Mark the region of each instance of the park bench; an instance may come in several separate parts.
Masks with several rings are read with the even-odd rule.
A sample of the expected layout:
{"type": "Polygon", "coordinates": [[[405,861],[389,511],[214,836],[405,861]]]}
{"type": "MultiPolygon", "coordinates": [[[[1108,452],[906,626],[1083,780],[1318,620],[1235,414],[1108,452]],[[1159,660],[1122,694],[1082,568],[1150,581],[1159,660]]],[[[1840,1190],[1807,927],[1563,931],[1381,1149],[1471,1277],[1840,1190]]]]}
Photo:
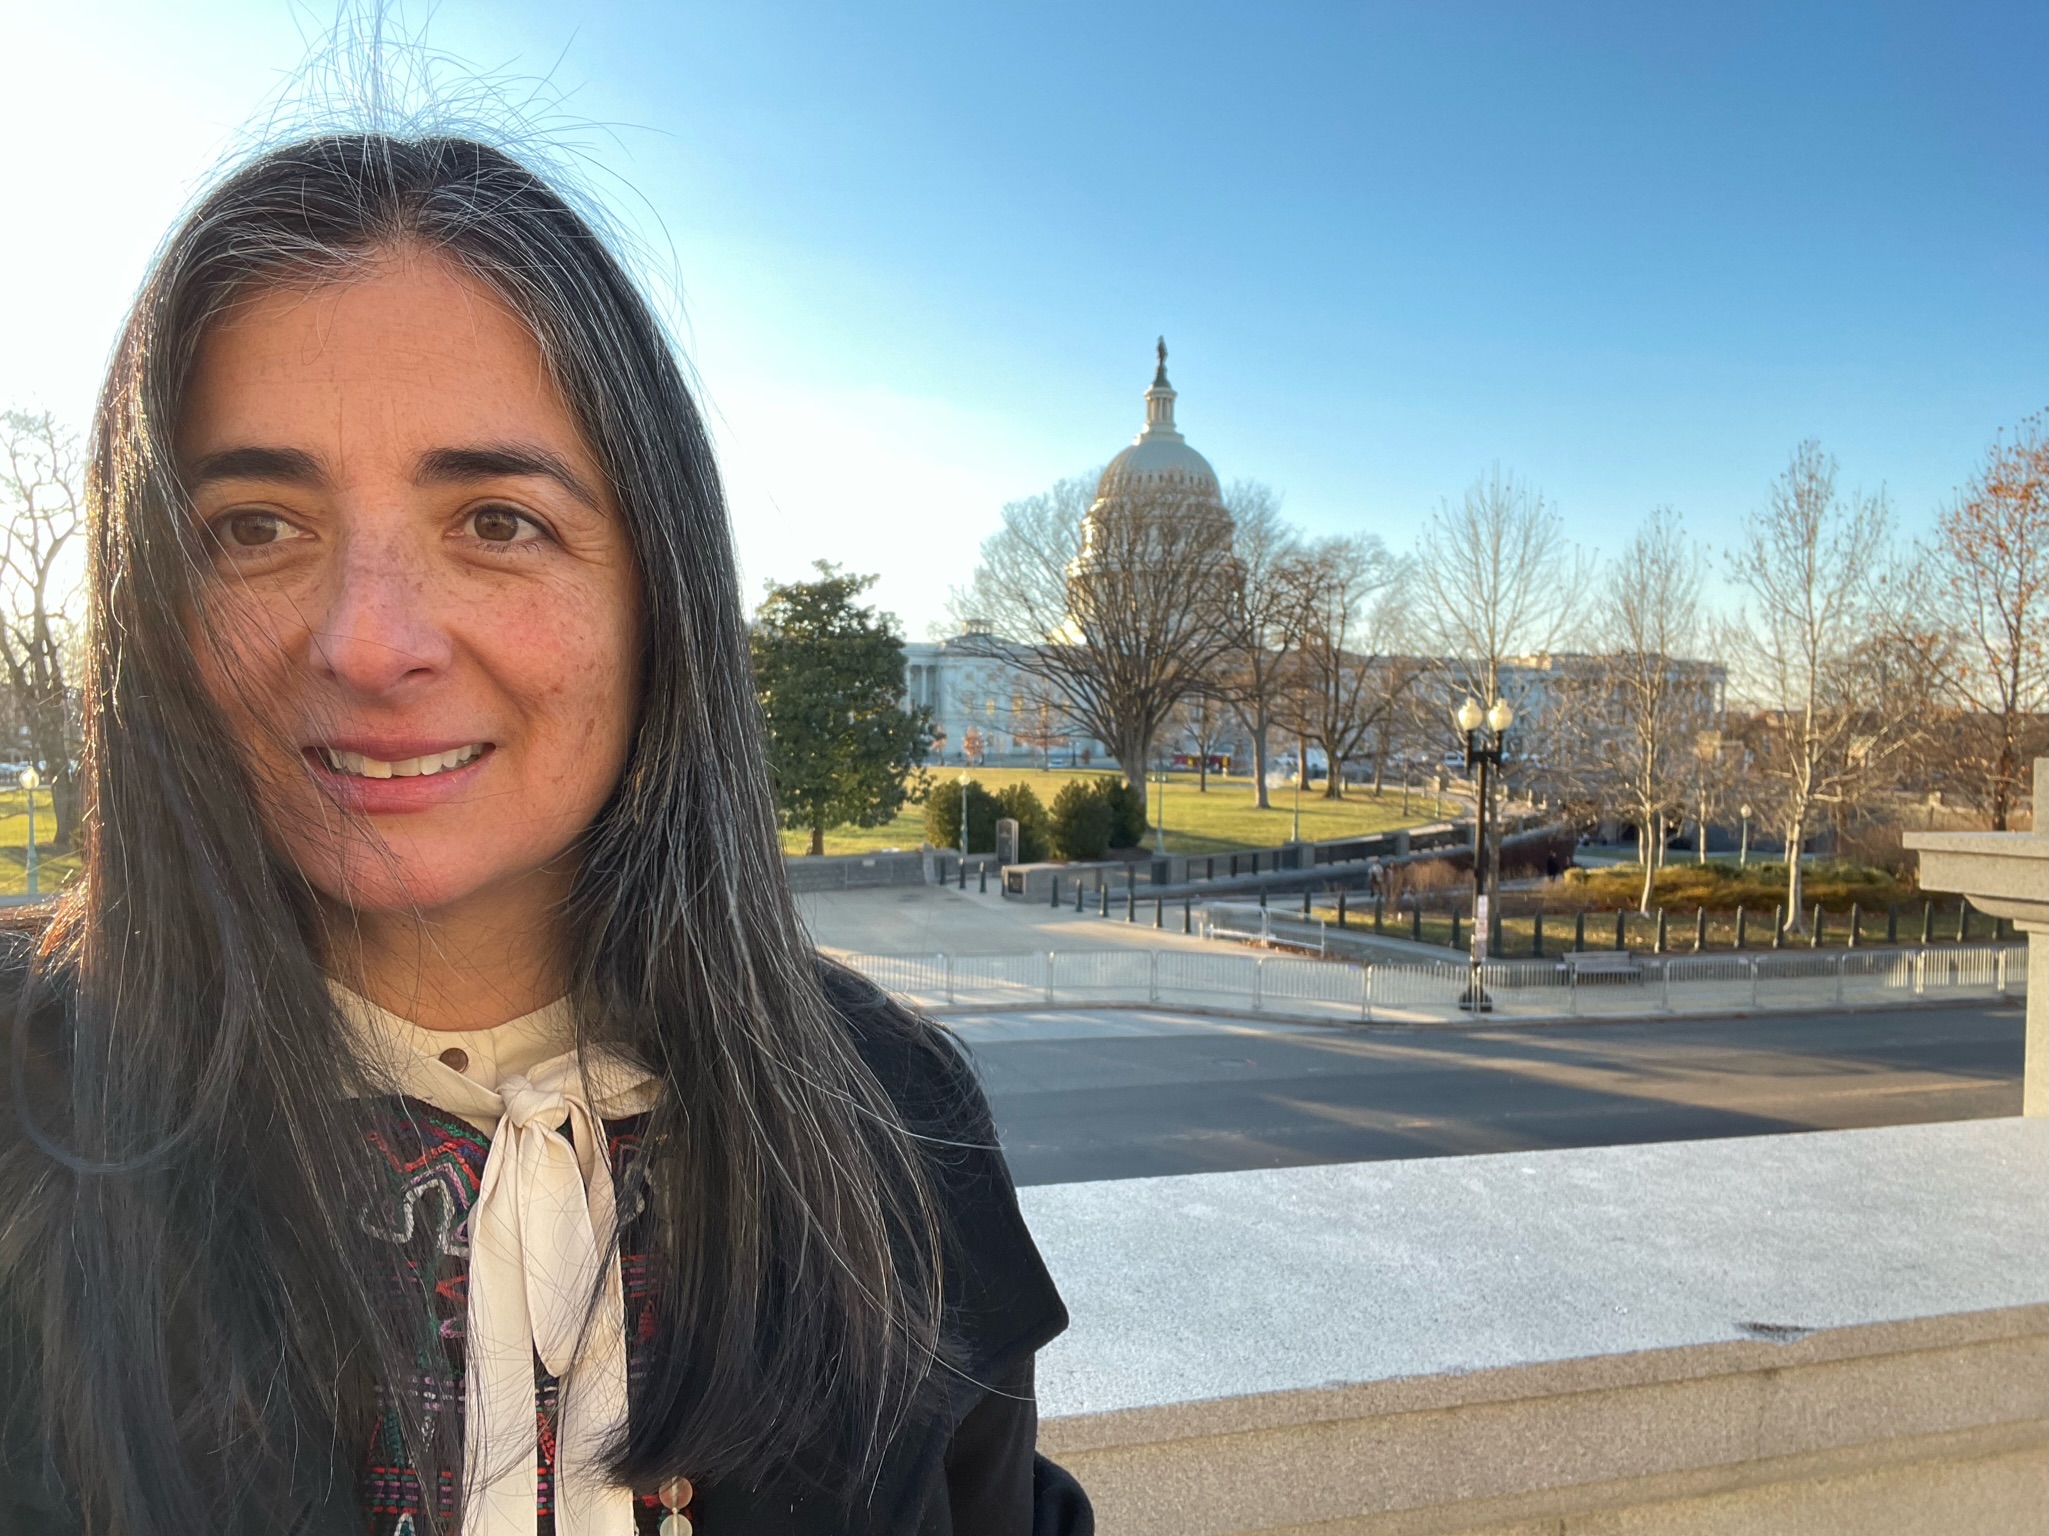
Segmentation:
{"type": "Polygon", "coordinates": [[[1574,982],[1589,979],[1611,978],[1626,982],[1642,980],[1644,970],[1634,955],[1622,950],[1571,951],[1562,957],[1560,970],[1568,973],[1574,982]]]}

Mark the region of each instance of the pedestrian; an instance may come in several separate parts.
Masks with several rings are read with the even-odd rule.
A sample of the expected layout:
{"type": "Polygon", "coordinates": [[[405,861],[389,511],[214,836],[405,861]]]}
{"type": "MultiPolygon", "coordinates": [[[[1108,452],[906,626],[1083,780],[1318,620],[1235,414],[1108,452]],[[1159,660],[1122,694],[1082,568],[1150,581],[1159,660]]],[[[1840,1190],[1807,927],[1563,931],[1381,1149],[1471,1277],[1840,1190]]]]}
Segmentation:
{"type": "Polygon", "coordinates": [[[520,160],[472,140],[353,132],[262,152],[214,186],[161,248],[116,345],[93,437],[84,871],[60,901],[18,918],[6,958],[16,1079],[0,1145],[0,1530],[21,1535],[463,1531],[470,1536],[1087,1531],[1086,1498],[1034,1452],[1033,1357],[1066,1317],[1026,1230],[973,1073],[949,1037],[811,949],[786,889],[747,667],[746,627],[720,488],[703,423],[662,327],[597,228],[520,160]]]}

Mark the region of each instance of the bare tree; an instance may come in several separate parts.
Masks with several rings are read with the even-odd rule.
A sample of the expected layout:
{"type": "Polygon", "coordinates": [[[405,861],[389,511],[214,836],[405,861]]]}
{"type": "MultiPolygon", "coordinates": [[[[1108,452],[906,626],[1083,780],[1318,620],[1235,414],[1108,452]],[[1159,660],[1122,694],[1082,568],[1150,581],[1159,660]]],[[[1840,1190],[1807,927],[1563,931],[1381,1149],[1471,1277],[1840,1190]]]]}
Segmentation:
{"type": "Polygon", "coordinates": [[[1298,633],[1296,605],[1301,585],[1294,579],[1302,548],[1295,531],[1279,518],[1279,499],[1269,487],[1253,481],[1235,482],[1225,497],[1233,516],[1233,550],[1241,579],[1236,587],[1229,639],[1218,660],[1212,687],[1239,718],[1253,749],[1252,773],[1257,807],[1269,808],[1268,764],[1275,703],[1298,633]]]}
{"type": "Polygon", "coordinates": [[[1280,702],[1282,722],[1304,742],[1322,748],[1326,764],[1326,798],[1342,798],[1344,765],[1363,756],[1384,715],[1395,706],[1385,685],[1396,606],[1385,601],[1403,571],[1376,537],[1323,539],[1302,553],[1290,580],[1297,590],[1298,638],[1280,702]]]}
{"type": "Polygon", "coordinates": [[[1755,736],[1755,772],[1767,792],[1786,841],[1786,915],[1794,929],[1804,928],[1801,849],[1821,818],[1905,740],[1908,705],[1876,684],[1870,640],[1892,628],[1884,603],[1891,517],[1884,495],[1838,497],[1836,461],[1810,440],[1797,447],[1786,469],[1771,487],[1765,507],[1751,515],[1742,544],[1730,560],[1730,576],[1747,593],[1740,660],[1745,689],[1765,713],[1755,736]]]}
{"type": "Polygon", "coordinates": [[[1228,710],[1212,690],[1205,688],[1179,702],[1170,721],[1170,729],[1193,749],[1198,764],[1198,793],[1206,793],[1210,762],[1224,739],[1228,710]]]}
{"type": "Polygon", "coordinates": [[[77,824],[80,798],[72,766],[77,736],[69,692],[67,658],[73,627],[67,608],[75,583],[75,541],[83,526],[83,469],[77,440],[47,412],[8,411],[0,420],[0,500],[7,521],[0,533],[0,656],[40,775],[50,790],[55,811],[57,844],[69,845],[77,824]]]}
{"type": "MultiPolygon", "coordinates": [[[[1552,651],[1565,639],[1575,618],[1575,601],[1586,585],[1589,570],[1583,557],[1565,541],[1561,517],[1539,492],[1498,467],[1468,488],[1459,504],[1441,503],[1422,531],[1416,567],[1420,619],[1445,670],[1445,694],[1471,693],[1485,705],[1501,695],[1503,663],[1514,657],[1552,651]]],[[[1490,893],[1499,886],[1499,840],[1490,848],[1486,883],[1490,893]]]]}
{"type": "Polygon", "coordinates": [[[1959,721],[1963,756],[1982,785],[1994,829],[2006,830],[2013,805],[2022,798],[2026,764],[2039,748],[2042,715],[2049,710],[2049,436],[2040,413],[1992,445],[1983,465],[1941,516],[1934,546],[1928,553],[1945,622],[1955,637],[1941,678],[1949,695],[1973,720],[1959,721]],[[1990,735],[1982,751],[1974,738],[1990,735]]]}
{"type": "Polygon", "coordinates": [[[1602,596],[1606,684],[1622,742],[1616,767],[1624,802],[1638,827],[1643,876],[1639,911],[1649,912],[1668,818],[1683,806],[1693,775],[1687,772],[1698,734],[1713,723],[1702,716],[1702,692],[1683,669],[1700,641],[1703,563],[1673,508],[1654,509],[1608,570],[1602,596]]]}
{"type": "Polygon", "coordinates": [[[1045,683],[1077,730],[1108,744],[1130,784],[1142,789],[1153,742],[1178,703],[1204,686],[1231,637],[1237,575],[1230,547],[1230,518],[1218,502],[1179,485],[1131,487],[1111,498],[1091,498],[1092,479],[1062,480],[1048,492],[1004,507],[1003,526],[984,543],[972,584],[954,605],[991,621],[989,633],[964,637],[962,647],[1005,660],[1045,683]]]}

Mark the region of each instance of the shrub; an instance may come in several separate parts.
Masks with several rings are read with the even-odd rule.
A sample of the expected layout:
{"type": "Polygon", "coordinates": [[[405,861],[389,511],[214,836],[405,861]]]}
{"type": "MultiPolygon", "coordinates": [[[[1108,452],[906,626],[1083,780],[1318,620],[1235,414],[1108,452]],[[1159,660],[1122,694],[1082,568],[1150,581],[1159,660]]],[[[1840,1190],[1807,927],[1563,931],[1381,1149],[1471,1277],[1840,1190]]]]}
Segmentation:
{"type": "MultiPolygon", "coordinates": [[[[933,779],[926,796],[924,818],[926,840],[936,847],[957,850],[961,847],[962,786],[949,778],[933,779]]],[[[965,793],[968,823],[968,853],[993,853],[995,849],[994,825],[999,816],[1009,813],[1000,808],[999,798],[976,780],[970,780],[965,793]]]]}
{"type": "Polygon", "coordinates": [[[1110,846],[1112,819],[1109,803],[1096,787],[1101,781],[1070,780],[1056,794],[1050,812],[1048,828],[1053,851],[1068,861],[1100,859],[1110,846]]]}
{"type": "Polygon", "coordinates": [[[1019,826],[1017,858],[1020,863],[1036,863],[1048,858],[1050,832],[1048,812],[1029,784],[1015,781],[996,792],[997,815],[1015,819],[1019,826]]]}
{"type": "Polygon", "coordinates": [[[1147,828],[1147,805],[1144,791],[1117,777],[1104,777],[1095,781],[1094,790],[1104,801],[1110,817],[1109,846],[1113,848],[1136,848],[1142,846],[1147,828]]]}

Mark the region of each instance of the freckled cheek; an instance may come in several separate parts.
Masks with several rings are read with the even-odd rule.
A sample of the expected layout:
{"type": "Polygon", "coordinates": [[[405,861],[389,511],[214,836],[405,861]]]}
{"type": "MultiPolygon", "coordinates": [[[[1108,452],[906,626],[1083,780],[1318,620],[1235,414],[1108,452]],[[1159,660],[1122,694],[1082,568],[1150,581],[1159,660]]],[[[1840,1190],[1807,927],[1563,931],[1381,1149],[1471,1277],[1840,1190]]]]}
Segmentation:
{"type": "Polygon", "coordinates": [[[623,762],[636,694],[632,652],[619,635],[599,626],[552,623],[527,629],[528,643],[521,647],[522,662],[512,674],[522,677],[536,752],[530,767],[542,779],[564,791],[600,802],[610,791],[623,762]]]}
{"type": "Polygon", "coordinates": [[[190,619],[185,629],[199,680],[235,741],[252,764],[275,768],[281,756],[297,767],[296,731],[303,701],[298,695],[291,631],[305,629],[292,614],[278,615],[259,602],[217,604],[204,620],[190,619]]]}

